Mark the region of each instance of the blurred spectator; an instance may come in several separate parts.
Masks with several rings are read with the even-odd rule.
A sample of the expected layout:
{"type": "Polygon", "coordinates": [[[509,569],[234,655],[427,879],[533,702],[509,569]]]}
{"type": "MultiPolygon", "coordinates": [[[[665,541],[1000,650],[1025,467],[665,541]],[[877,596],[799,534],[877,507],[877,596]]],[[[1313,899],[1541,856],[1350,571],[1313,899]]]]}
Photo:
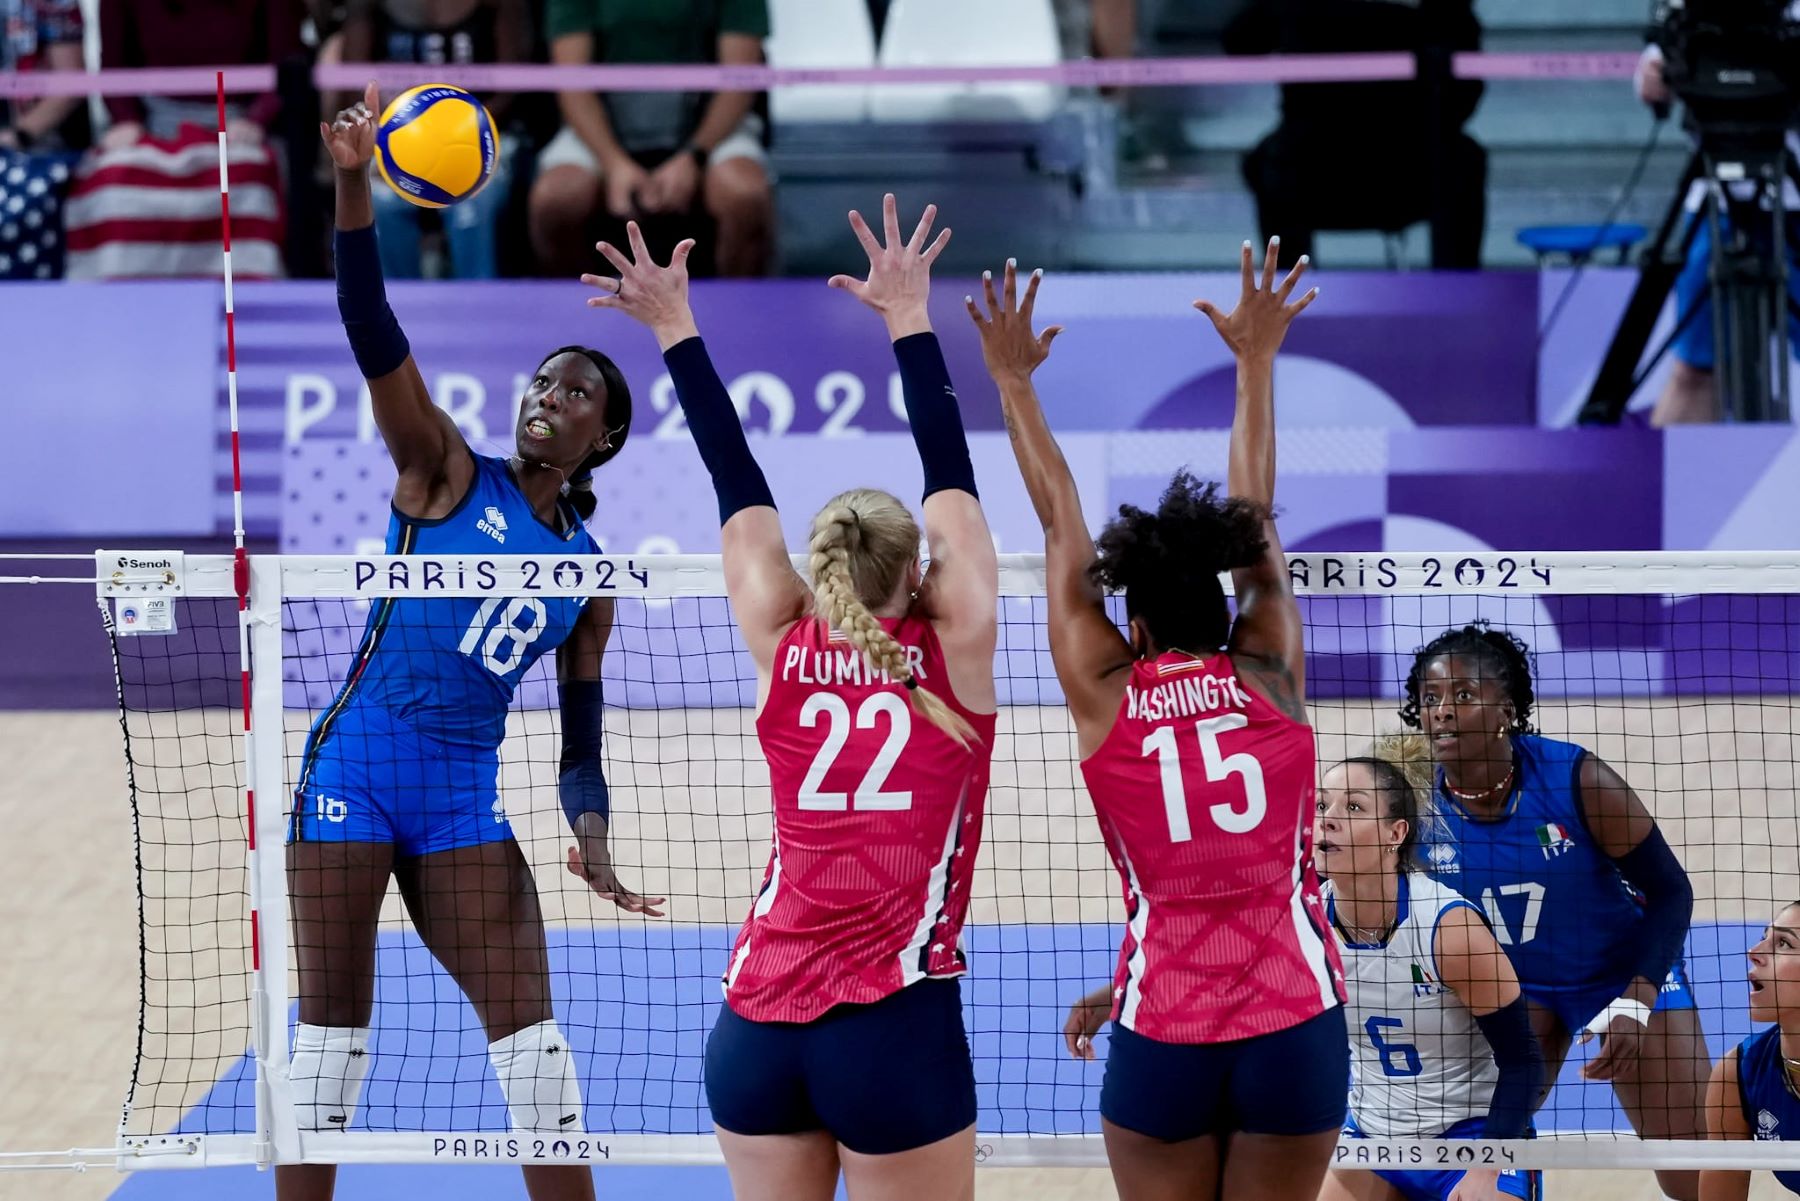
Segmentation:
{"type": "Polygon", "coordinates": [[[1431,220],[1432,266],[1438,269],[1478,269],[1485,221],[1486,152],[1462,131],[1480,99],[1482,83],[1448,78],[1449,53],[1480,48],[1481,28],[1471,0],[1253,0],[1225,31],[1226,52],[1238,54],[1410,51],[1420,56],[1420,79],[1404,82],[1283,85],[1281,125],[1246,156],[1243,174],[1257,200],[1263,236],[1281,235],[1283,265],[1311,252],[1314,232],[1321,229],[1396,231],[1418,221],[1431,220]]]}
{"type": "MultiPolygon", "coordinates": [[[[320,61],[417,63],[433,65],[525,62],[531,60],[531,11],[527,0],[349,0],[340,33],[321,47],[320,61]]],[[[418,278],[422,273],[422,242],[426,223],[442,224],[452,277],[463,279],[490,279],[498,275],[498,222],[512,195],[513,165],[521,141],[511,126],[516,97],[504,92],[483,98],[500,132],[497,164],[491,181],[477,195],[447,209],[430,213],[405,201],[392,188],[378,187],[372,191],[383,271],[387,278],[418,278]]],[[[334,112],[350,101],[335,104],[328,100],[326,107],[334,112]]]]}
{"type": "Polygon", "coordinates": [[[1073,60],[1088,58],[1128,58],[1134,55],[1137,39],[1137,0],[1056,0],[1055,6],[1065,59],[1073,60]]]}
{"type": "MultiPolygon", "coordinates": [[[[85,97],[0,100],[0,279],[49,279],[62,273],[62,201],[73,156],[67,152],[84,144],[88,134],[85,97]]],[[[0,70],[8,73],[41,70],[80,71],[84,66],[82,49],[83,23],[78,0],[0,0],[0,70]]]]}
{"type": "MultiPolygon", "coordinates": [[[[563,127],[541,153],[530,199],[531,241],[544,271],[563,275],[593,261],[591,223],[603,212],[617,218],[686,214],[702,205],[716,226],[715,261],[719,275],[752,277],[767,272],[771,247],[772,199],[764,146],[764,122],[752,93],[617,93],[560,92],[563,127]]],[[[633,0],[548,0],[546,21],[553,61],[560,64],[689,63],[755,64],[763,61],[762,42],[770,30],[765,0],[666,0],[652,5],[633,0]]]]}
{"type": "MultiPolygon", "coordinates": [[[[84,24],[79,0],[0,0],[0,69],[10,73],[38,70],[79,71],[84,70],[83,45],[84,24]]],[[[85,96],[0,100],[0,149],[29,152],[85,148],[88,137],[85,96]]]]}
{"type": "MultiPolygon", "coordinates": [[[[217,102],[210,97],[110,96],[105,103],[113,123],[80,169],[66,212],[69,278],[216,276],[219,272],[217,102]]],[[[301,51],[301,24],[306,15],[303,0],[99,0],[103,64],[106,68],[279,64],[301,51]]],[[[267,133],[281,110],[276,92],[227,97],[232,200],[234,270],[242,279],[282,275],[283,214],[280,167],[267,133]]]]}
{"type": "MultiPolygon", "coordinates": [[[[307,14],[303,0],[99,0],[103,68],[204,66],[278,63],[301,51],[301,25],[307,14]]],[[[212,130],[217,125],[213,98],[109,96],[104,103],[113,123],[100,142],[105,151],[128,146],[146,134],[158,138],[174,137],[184,122],[212,130]]],[[[250,97],[227,97],[229,134],[242,144],[259,144],[279,113],[279,98],[273,90],[250,97]]]]}

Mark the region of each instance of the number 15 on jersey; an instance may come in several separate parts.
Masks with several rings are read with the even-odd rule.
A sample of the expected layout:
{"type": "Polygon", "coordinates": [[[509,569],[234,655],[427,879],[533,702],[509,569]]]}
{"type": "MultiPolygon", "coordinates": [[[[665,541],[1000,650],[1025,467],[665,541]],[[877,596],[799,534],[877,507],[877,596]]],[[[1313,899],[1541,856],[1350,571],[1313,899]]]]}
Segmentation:
{"type": "MultiPolygon", "coordinates": [[[[1235,776],[1240,781],[1243,795],[1241,804],[1223,799],[1207,807],[1213,822],[1226,833],[1241,834],[1254,830],[1262,821],[1267,809],[1265,784],[1261,763],[1247,751],[1225,755],[1219,743],[1220,734],[1246,727],[1249,721],[1244,714],[1230,713],[1202,719],[1193,725],[1207,784],[1225,785],[1235,776]]],[[[1183,771],[1181,727],[1166,724],[1144,738],[1141,752],[1158,758],[1163,799],[1172,843],[1190,842],[1192,835],[1183,771]]]]}

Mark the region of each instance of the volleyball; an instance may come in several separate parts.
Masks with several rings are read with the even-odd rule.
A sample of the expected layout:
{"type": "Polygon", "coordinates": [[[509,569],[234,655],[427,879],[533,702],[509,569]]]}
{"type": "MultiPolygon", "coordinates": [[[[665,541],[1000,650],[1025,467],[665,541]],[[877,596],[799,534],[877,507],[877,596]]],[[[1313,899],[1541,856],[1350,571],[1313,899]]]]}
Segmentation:
{"type": "Polygon", "coordinates": [[[404,199],[423,208],[443,208],[475,195],[492,177],[498,153],[497,131],[489,111],[472,93],[446,83],[415,86],[397,96],[383,111],[377,132],[375,161],[382,178],[404,199]]]}

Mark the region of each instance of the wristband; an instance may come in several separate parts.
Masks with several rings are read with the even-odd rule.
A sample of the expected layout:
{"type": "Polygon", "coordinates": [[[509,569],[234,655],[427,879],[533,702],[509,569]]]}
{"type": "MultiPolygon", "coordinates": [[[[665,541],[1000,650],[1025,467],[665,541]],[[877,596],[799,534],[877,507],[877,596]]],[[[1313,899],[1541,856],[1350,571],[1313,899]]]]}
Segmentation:
{"type": "Polygon", "coordinates": [[[1642,1026],[1647,1026],[1652,1010],[1650,1006],[1629,997],[1620,997],[1613,1001],[1590,1021],[1584,1028],[1587,1032],[1595,1034],[1605,1034],[1613,1018],[1617,1016],[1627,1016],[1642,1026]]]}

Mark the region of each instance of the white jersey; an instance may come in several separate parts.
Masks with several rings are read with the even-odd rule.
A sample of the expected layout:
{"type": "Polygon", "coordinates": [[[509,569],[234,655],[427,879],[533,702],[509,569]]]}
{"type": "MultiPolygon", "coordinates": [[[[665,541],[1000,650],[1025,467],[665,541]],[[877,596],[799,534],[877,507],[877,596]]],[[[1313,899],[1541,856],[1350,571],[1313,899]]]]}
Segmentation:
{"type": "Polygon", "coordinates": [[[1400,875],[1399,923],[1385,944],[1348,942],[1336,919],[1334,890],[1326,886],[1332,929],[1339,941],[1347,987],[1352,1056],[1351,1114],[1359,1130],[1374,1137],[1436,1137],[1458,1122],[1486,1116],[1499,1073],[1491,1050],[1472,1013],[1438,977],[1434,936],[1444,914],[1459,906],[1475,908],[1454,891],[1419,873],[1400,875]]]}

